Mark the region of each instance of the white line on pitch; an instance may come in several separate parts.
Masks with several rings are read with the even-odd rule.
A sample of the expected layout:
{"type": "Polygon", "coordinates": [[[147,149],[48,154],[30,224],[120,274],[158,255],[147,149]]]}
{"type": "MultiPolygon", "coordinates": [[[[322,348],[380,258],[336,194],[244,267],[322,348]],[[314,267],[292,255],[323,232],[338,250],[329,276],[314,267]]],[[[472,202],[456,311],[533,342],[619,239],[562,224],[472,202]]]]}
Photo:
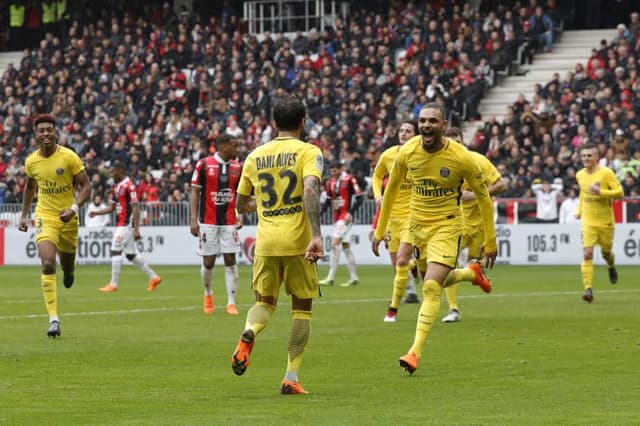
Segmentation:
{"type": "MultiPolygon", "coordinates": [[[[142,308],[107,311],[73,312],[64,313],[63,316],[88,316],[111,315],[178,311],[189,311],[202,309],[200,306],[189,306],[185,307],[142,308]]],[[[560,296],[581,294],[580,291],[554,291],[550,292],[536,292],[520,293],[498,294],[487,295],[483,294],[473,295],[459,295],[459,299],[499,298],[513,298],[528,297],[551,296],[560,296]]],[[[351,299],[329,300],[318,300],[315,304],[326,305],[350,304],[359,303],[371,303],[388,302],[388,298],[378,298],[376,299],[351,299]]],[[[47,314],[25,314],[21,315],[12,315],[0,316],[0,320],[22,319],[26,319],[47,317],[47,314]]],[[[608,293],[618,294],[623,293],[635,293],[640,292],[640,289],[627,289],[623,290],[605,290],[599,291],[599,294],[608,293]]],[[[240,304],[240,307],[249,307],[253,304],[240,304]]]]}

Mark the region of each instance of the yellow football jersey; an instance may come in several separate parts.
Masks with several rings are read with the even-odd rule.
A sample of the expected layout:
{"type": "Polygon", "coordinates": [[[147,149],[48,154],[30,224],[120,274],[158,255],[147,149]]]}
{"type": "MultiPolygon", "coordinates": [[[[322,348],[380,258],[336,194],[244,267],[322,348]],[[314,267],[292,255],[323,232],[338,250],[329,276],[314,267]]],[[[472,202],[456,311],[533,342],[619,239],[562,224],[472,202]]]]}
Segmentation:
{"type": "Polygon", "coordinates": [[[265,256],[291,256],[304,254],[311,237],[311,228],[306,215],[303,203],[303,179],[308,176],[315,176],[321,178],[323,170],[323,157],[318,147],[293,138],[278,138],[255,149],[246,159],[237,192],[248,197],[254,191],[257,204],[258,224],[255,254],[265,256]]]}
{"type": "MultiPolygon", "coordinates": [[[[389,175],[401,146],[394,146],[389,148],[382,153],[374,170],[372,180],[372,186],[374,198],[382,195],[384,178],[389,175]]],[[[396,218],[405,218],[409,217],[410,211],[409,206],[411,195],[411,182],[404,177],[391,212],[391,217],[396,218]]]]}
{"type": "Polygon", "coordinates": [[[383,202],[378,226],[376,230],[376,238],[381,239],[388,222],[390,213],[396,194],[405,175],[411,183],[412,193],[410,204],[410,216],[412,224],[427,225],[460,215],[460,201],[462,185],[464,180],[476,194],[481,212],[485,231],[486,251],[495,251],[495,229],[493,221],[493,206],[481,170],[466,148],[453,140],[445,138],[443,148],[431,154],[422,148],[422,137],[418,135],[409,140],[399,151],[396,161],[392,169],[383,202]]]}
{"type": "Polygon", "coordinates": [[[611,200],[615,198],[622,198],[624,194],[623,189],[619,181],[611,169],[605,167],[597,166],[597,168],[593,173],[589,173],[583,168],[575,175],[580,189],[579,196],[579,204],[577,213],[581,214],[581,226],[612,226],[614,223],[614,218],[611,200]],[[600,184],[600,195],[593,195],[589,193],[590,186],[595,184],[600,184]]]}
{"type": "MultiPolygon", "coordinates": [[[[488,187],[501,179],[501,175],[494,165],[483,155],[477,152],[468,151],[475,160],[479,167],[483,175],[485,184],[488,187]]],[[[465,225],[480,225],[482,222],[482,218],[476,197],[474,199],[462,202],[462,208],[465,225]]],[[[465,190],[470,190],[469,185],[464,181],[462,189],[465,190]]]]}
{"type": "Polygon", "coordinates": [[[61,211],[69,208],[75,203],[74,177],[85,169],[79,156],[71,150],[62,146],[57,146],[55,152],[49,157],[42,157],[38,149],[28,156],[25,163],[25,171],[28,177],[36,181],[38,185],[37,205],[35,211],[36,215],[47,215],[58,216],[61,211]]]}

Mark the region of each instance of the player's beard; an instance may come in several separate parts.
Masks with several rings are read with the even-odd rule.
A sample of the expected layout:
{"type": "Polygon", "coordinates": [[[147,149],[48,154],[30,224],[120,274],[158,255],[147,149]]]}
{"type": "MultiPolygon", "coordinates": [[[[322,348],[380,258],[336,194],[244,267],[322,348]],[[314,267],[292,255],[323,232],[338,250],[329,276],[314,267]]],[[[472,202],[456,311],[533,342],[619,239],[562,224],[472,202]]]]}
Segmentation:
{"type": "Polygon", "coordinates": [[[436,146],[438,141],[441,137],[440,133],[436,130],[432,130],[428,131],[424,129],[421,133],[422,141],[422,145],[425,149],[429,149],[436,146]]]}

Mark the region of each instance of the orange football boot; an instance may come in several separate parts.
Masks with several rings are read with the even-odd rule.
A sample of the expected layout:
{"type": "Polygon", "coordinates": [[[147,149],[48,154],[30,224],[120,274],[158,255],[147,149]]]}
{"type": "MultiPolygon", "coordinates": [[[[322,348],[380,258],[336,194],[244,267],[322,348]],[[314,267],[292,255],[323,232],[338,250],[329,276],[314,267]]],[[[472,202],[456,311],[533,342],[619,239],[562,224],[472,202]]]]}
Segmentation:
{"type": "Polygon", "coordinates": [[[108,292],[114,292],[118,291],[118,287],[113,285],[113,284],[110,283],[106,285],[105,286],[98,289],[99,292],[107,293],[108,292]]]}
{"type": "Polygon", "coordinates": [[[147,290],[150,291],[154,291],[156,288],[161,282],[162,281],[160,276],[156,276],[156,277],[150,279],[149,281],[147,290]]]}
{"type": "Polygon", "coordinates": [[[206,295],[204,296],[203,307],[203,312],[208,315],[210,315],[214,313],[214,306],[213,295],[206,295]]]}
{"type": "Polygon", "coordinates": [[[491,283],[488,277],[484,273],[480,262],[475,261],[469,263],[468,267],[473,270],[475,276],[471,284],[478,286],[486,293],[490,293],[492,289],[491,283]]]}
{"type": "Polygon", "coordinates": [[[249,359],[254,343],[255,335],[252,329],[248,329],[243,332],[231,359],[232,369],[236,375],[243,375],[249,364],[249,359]]]}
{"type": "Polygon", "coordinates": [[[410,352],[403,356],[399,359],[399,363],[402,368],[410,374],[414,373],[418,367],[418,359],[415,352],[410,352]]]}
{"type": "Polygon", "coordinates": [[[283,380],[281,384],[281,389],[280,391],[282,395],[306,394],[310,393],[304,390],[299,382],[295,382],[286,380],[283,380]]]}

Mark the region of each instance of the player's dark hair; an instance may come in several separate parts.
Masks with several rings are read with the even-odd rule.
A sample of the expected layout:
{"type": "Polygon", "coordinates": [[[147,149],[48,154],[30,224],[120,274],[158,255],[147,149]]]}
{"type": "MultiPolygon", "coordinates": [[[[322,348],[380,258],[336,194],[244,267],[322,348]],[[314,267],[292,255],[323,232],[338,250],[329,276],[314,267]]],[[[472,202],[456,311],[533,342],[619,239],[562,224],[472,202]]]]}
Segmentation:
{"type": "Polygon", "coordinates": [[[289,95],[275,103],[273,110],[273,118],[276,126],[279,130],[286,131],[291,131],[299,129],[300,124],[305,117],[305,107],[302,101],[297,96],[289,95]]]}
{"type": "Polygon", "coordinates": [[[463,142],[463,135],[461,130],[459,127],[451,126],[453,127],[449,127],[444,133],[444,136],[458,140],[459,142],[463,142]]]}
{"type": "Polygon", "coordinates": [[[443,107],[438,104],[439,103],[433,102],[427,102],[422,108],[422,110],[427,109],[435,109],[439,111],[441,113],[443,120],[446,120],[446,113],[443,107]]]}
{"type": "Polygon", "coordinates": [[[41,113],[36,115],[33,119],[33,125],[35,128],[39,124],[45,122],[53,124],[55,126],[56,122],[55,117],[51,114],[45,113],[41,113]]]}
{"type": "Polygon", "coordinates": [[[234,136],[226,133],[217,138],[216,143],[216,147],[220,147],[219,146],[230,142],[234,140],[235,138],[234,136]]]}
{"type": "Polygon", "coordinates": [[[117,161],[113,163],[112,168],[113,169],[117,169],[122,171],[126,171],[127,169],[123,162],[117,161]]]}
{"type": "Polygon", "coordinates": [[[580,151],[587,149],[593,149],[598,150],[598,149],[597,145],[591,142],[587,142],[587,143],[583,145],[580,147],[580,151]]]}
{"type": "Polygon", "coordinates": [[[406,119],[406,120],[401,121],[400,126],[398,127],[400,127],[404,124],[408,124],[412,126],[413,129],[415,134],[418,134],[419,128],[418,130],[417,122],[414,120],[410,120],[406,119]]]}

